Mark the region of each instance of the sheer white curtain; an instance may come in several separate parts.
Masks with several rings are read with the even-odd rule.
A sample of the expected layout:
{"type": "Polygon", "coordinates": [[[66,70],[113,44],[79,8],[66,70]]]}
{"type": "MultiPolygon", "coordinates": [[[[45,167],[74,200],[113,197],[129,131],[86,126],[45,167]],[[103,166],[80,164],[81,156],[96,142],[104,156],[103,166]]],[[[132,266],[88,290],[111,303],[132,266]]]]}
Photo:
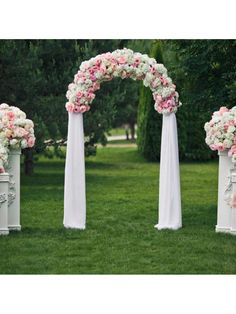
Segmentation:
{"type": "Polygon", "coordinates": [[[158,224],[154,226],[159,230],[164,229],[177,229],[182,227],[181,201],[180,190],[179,160],[177,128],[176,117],[174,112],[168,115],[163,115],[161,146],[160,174],[159,185],[159,219],[158,224]]]}
{"type": "MultiPolygon", "coordinates": [[[[68,135],[65,174],[64,203],[64,226],[67,228],[85,229],[86,215],[85,175],[84,148],[83,113],[69,113],[68,135]]],[[[163,115],[161,152],[160,173],[159,196],[159,222],[155,227],[158,229],[176,229],[181,228],[182,224],[181,209],[180,186],[179,165],[178,144],[176,118],[174,112],[169,115],[163,115]]]]}
{"type": "Polygon", "coordinates": [[[86,215],[86,206],[85,183],[85,173],[84,150],[84,141],[83,118],[83,113],[69,113],[68,135],[67,144],[67,150],[65,172],[64,199],[64,221],[63,223],[66,228],[70,228],[85,229],[86,215]]]}

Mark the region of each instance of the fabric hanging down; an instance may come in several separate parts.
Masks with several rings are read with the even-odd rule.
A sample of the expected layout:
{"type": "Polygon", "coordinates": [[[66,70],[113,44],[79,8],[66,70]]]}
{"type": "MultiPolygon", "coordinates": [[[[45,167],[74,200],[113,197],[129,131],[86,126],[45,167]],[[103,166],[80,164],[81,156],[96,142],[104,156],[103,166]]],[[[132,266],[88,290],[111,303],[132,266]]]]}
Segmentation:
{"type": "Polygon", "coordinates": [[[154,227],[160,230],[163,229],[172,229],[176,230],[182,227],[181,201],[180,188],[179,160],[178,145],[177,126],[175,113],[172,113],[168,115],[163,115],[161,146],[160,172],[159,187],[159,219],[158,224],[154,227]]]}
{"type": "Polygon", "coordinates": [[[83,113],[69,113],[68,135],[67,144],[67,149],[65,171],[64,199],[64,219],[63,223],[66,228],[70,228],[85,229],[86,217],[86,205],[85,182],[85,172],[84,149],[84,141],[83,118],[83,113]]]}

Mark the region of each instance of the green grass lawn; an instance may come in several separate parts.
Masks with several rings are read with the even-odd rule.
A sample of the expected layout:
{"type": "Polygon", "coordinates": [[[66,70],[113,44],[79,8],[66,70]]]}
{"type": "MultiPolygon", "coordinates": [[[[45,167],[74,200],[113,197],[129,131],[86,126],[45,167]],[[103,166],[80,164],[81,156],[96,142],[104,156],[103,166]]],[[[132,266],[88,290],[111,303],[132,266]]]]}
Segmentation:
{"type": "Polygon", "coordinates": [[[41,159],[38,163],[33,176],[29,177],[22,176],[21,202],[22,232],[15,232],[6,237],[0,237],[0,273],[25,274],[32,273],[51,274],[191,274],[236,273],[236,238],[230,235],[215,233],[217,194],[217,163],[181,163],[182,202],[183,212],[183,229],[176,231],[159,231],[154,228],[157,221],[158,176],[159,164],[145,162],[138,154],[135,148],[99,148],[97,156],[89,158],[86,162],[87,196],[87,229],[83,231],[64,229],[62,224],[63,216],[63,196],[64,162],[59,160],[49,160],[41,159]]]}
{"type": "Polygon", "coordinates": [[[136,140],[128,140],[124,139],[126,140],[112,140],[106,143],[110,145],[115,145],[120,144],[118,145],[122,144],[123,145],[136,144],[136,140]]]}
{"type": "Polygon", "coordinates": [[[127,134],[125,132],[125,128],[119,127],[121,128],[116,128],[112,129],[108,132],[109,136],[114,136],[123,135],[127,134]]]}

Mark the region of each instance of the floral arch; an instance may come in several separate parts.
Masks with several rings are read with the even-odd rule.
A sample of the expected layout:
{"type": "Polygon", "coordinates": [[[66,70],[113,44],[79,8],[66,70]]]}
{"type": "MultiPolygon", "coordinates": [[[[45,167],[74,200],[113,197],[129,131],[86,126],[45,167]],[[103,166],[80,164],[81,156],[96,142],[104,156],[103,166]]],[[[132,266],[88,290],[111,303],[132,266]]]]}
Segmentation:
{"type": "Polygon", "coordinates": [[[65,172],[64,211],[64,226],[70,228],[85,229],[86,213],[85,177],[84,156],[84,143],[83,120],[83,113],[90,110],[90,106],[95,98],[95,92],[99,89],[102,82],[109,81],[116,77],[125,78],[130,78],[134,80],[142,80],[144,85],[151,89],[155,103],[154,109],[163,115],[161,154],[159,191],[159,222],[155,227],[162,229],[166,228],[177,229],[182,227],[181,210],[178,147],[176,122],[175,113],[180,105],[179,98],[176,88],[168,74],[166,69],[163,64],[158,64],[154,58],[151,58],[147,55],[124,48],[124,49],[98,55],[90,60],[82,62],[79,70],[74,77],[74,81],[68,87],[66,108],[69,113],[67,152],[65,172]]]}

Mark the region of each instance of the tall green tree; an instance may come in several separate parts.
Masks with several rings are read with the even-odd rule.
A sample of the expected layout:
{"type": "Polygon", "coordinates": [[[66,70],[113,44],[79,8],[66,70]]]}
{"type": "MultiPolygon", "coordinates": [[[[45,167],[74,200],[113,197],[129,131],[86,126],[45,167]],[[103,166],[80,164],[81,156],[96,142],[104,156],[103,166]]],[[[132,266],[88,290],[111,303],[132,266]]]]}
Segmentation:
{"type": "Polygon", "coordinates": [[[166,57],[166,62],[171,75],[176,83],[180,94],[183,105],[177,114],[177,118],[183,118],[182,123],[184,124],[179,123],[180,141],[180,146],[183,142],[185,147],[180,147],[182,158],[194,160],[204,160],[218,156],[215,151],[213,153],[205,143],[205,135],[204,126],[205,122],[210,120],[213,111],[218,110],[220,106],[226,106],[230,108],[236,104],[236,40],[180,40],[178,41],[168,41],[166,46],[168,53],[166,57]]]}
{"type": "MultiPolygon", "coordinates": [[[[154,108],[154,102],[151,90],[143,85],[141,85],[140,90],[140,94],[138,112],[138,137],[137,142],[139,151],[149,160],[155,161],[159,159],[160,157],[161,130],[161,117],[154,108]]],[[[158,63],[163,63],[162,45],[161,41],[153,40],[150,49],[149,56],[155,58],[158,63]]]]}

